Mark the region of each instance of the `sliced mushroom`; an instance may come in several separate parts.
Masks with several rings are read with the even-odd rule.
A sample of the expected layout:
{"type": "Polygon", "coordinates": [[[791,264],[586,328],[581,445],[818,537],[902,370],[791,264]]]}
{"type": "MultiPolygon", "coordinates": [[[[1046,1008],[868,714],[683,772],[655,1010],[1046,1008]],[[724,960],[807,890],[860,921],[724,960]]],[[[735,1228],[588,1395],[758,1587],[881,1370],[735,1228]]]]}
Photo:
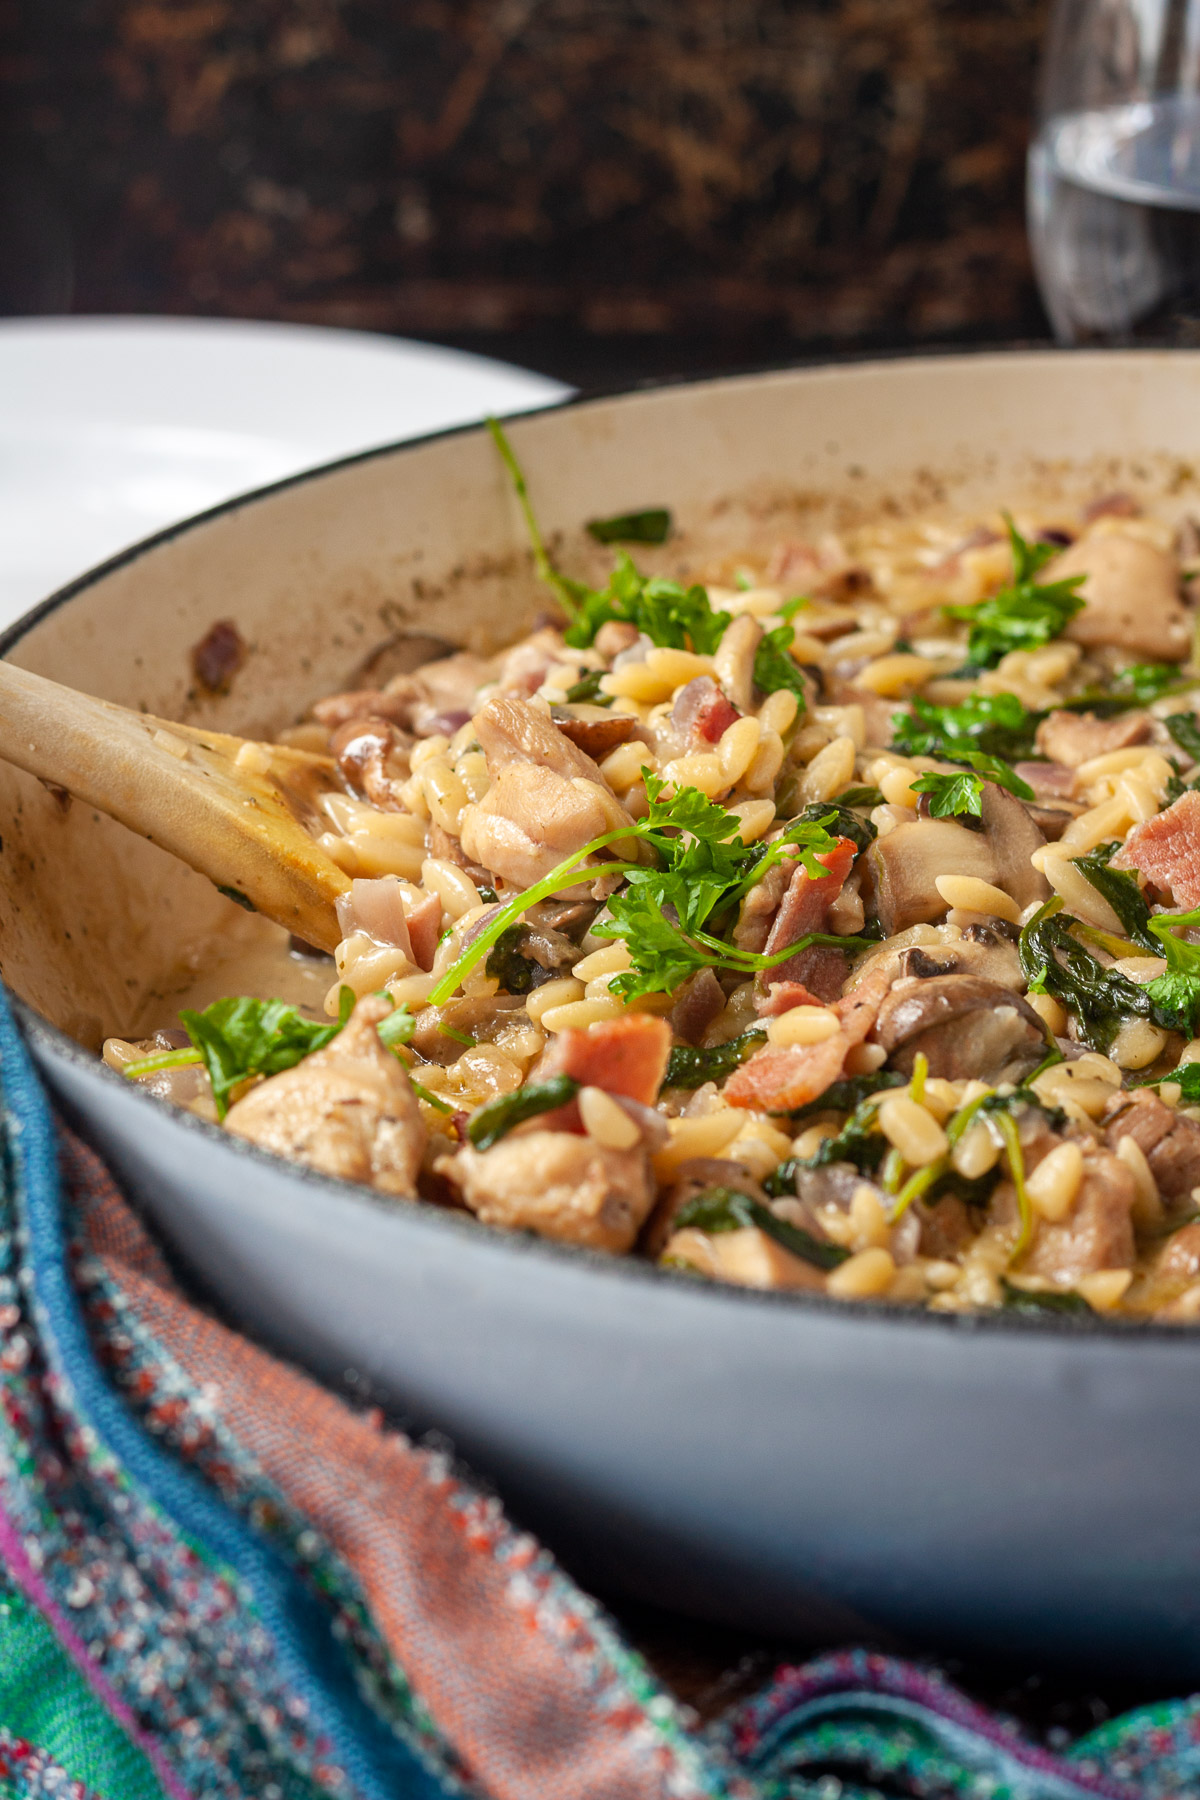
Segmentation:
{"type": "Polygon", "coordinates": [[[600,708],[580,707],[574,710],[563,707],[552,707],[551,718],[558,731],[591,758],[599,759],[640,732],[639,720],[631,715],[609,713],[600,708]]]}
{"type": "Polygon", "coordinates": [[[876,1021],[875,1036],[888,1053],[892,1067],[911,1074],[918,1052],[926,1057],[930,1075],[948,1080],[980,1079],[990,1083],[1019,1079],[1039,1062],[1047,1051],[1042,1022],[1024,998],[996,982],[969,975],[949,975],[898,983],[883,1002],[876,1021]]]}
{"type": "Polygon", "coordinates": [[[873,892],[875,909],[888,937],[917,924],[935,922],[944,916],[948,906],[936,887],[936,877],[949,874],[972,876],[993,884],[998,879],[994,849],[989,837],[947,820],[921,820],[899,825],[869,847],[865,860],[873,892]]]}
{"type": "Polygon", "coordinates": [[[1023,909],[1033,904],[1040,904],[1049,898],[1050,888],[1046,878],[1031,863],[1032,854],[1045,846],[1046,838],[1019,799],[996,783],[984,782],[981,793],[982,826],[995,860],[995,883],[1023,909]]]}

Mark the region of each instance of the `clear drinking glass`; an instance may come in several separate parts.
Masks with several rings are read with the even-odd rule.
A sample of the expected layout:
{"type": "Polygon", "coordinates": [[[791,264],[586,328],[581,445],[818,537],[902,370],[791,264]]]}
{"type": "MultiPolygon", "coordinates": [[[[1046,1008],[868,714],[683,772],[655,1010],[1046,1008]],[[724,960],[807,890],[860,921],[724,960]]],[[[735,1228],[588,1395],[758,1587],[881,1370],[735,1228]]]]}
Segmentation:
{"type": "Polygon", "coordinates": [[[1043,66],[1038,124],[1028,164],[1028,217],[1036,275],[1055,333],[1064,342],[1140,342],[1200,343],[1200,0],[1055,0],[1043,66]]]}

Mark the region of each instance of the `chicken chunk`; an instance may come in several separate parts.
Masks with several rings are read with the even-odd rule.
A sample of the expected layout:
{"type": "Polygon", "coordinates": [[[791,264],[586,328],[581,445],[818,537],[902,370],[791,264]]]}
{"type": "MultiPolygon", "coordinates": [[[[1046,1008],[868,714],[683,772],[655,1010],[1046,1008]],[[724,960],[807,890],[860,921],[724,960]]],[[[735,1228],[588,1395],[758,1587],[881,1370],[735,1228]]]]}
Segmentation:
{"type": "Polygon", "coordinates": [[[477,734],[493,783],[483,800],[464,809],[460,834],[464,854],[494,874],[519,887],[532,887],[568,855],[610,830],[633,822],[604,782],[596,763],[558,730],[547,713],[512,695],[498,695],[486,704],[474,720],[477,734]]]}
{"type": "Polygon", "coordinates": [[[483,1153],[466,1144],[453,1156],[440,1159],[435,1168],[457,1185],[467,1206],[484,1222],[509,1229],[530,1230],[549,1238],[616,1253],[629,1251],[654,1202],[655,1186],[648,1155],[642,1146],[620,1151],[604,1147],[587,1137],[563,1131],[535,1130],[513,1133],[483,1153]]]}
{"type": "Polygon", "coordinates": [[[399,1061],[380,1041],[375,1025],[391,1010],[385,1002],[371,997],[360,1001],[345,1029],[329,1044],[294,1067],[261,1082],[231,1107],[225,1121],[227,1130],[277,1154],[301,1161],[327,1174],[369,1185],[390,1194],[413,1195],[425,1145],[426,1131],[413,1090],[399,1061]]]}
{"type": "Polygon", "coordinates": [[[1187,655],[1190,639],[1189,618],[1179,595],[1179,571],[1175,557],[1144,539],[1115,531],[1087,536],[1070,547],[1047,568],[1042,579],[1050,583],[1078,574],[1086,577],[1078,591],[1086,604],[1066,628],[1065,636],[1088,647],[1115,646],[1134,655],[1154,660],[1179,661],[1187,655]]]}

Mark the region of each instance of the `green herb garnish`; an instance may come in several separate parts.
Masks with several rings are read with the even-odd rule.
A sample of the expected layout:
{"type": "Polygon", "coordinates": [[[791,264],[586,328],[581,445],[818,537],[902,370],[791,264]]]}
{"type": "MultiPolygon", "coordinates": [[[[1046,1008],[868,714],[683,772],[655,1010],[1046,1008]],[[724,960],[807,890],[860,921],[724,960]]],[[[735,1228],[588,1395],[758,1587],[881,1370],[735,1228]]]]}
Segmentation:
{"type": "Polygon", "coordinates": [[[1004,761],[987,753],[959,750],[956,758],[969,764],[976,773],[925,773],[911,784],[914,791],[928,795],[930,816],[940,818],[967,815],[981,817],[983,788],[986,780],[1007,790],[1023,801],[1031,801],[1035,798],[1033,789],[1004,761]]]}
{"type": "Polygon", "coordinates": [[[699,654],[713,654],[732,616],[712,609],[705,589],[697,584],[685,589],[679,583],[660,577],[643,577],[626,553],[621,552],[605,590],[586,590],[565,635],[566,642],[577,649],[589,647],[603,624],[613,621],[631,624],[658,646],[692,650],[699,654]]]}
{"type": "Polygon", "coordinates": [[[1033,753],[1035,731],[1044,714],[1029,711],[1014,694],[1003,693],[994,695],[973,695],[957,706],[939,706],[920,698],[913,699],[911,711],[893,714],[893,748],[908,754],[924,755],[955,762],[966,762],[969,756],[980,752],[1013,761],[1033,753]]]}
{"type": "Polygon", "coordinates": [[[837,796],[838,809],[857,808],[873,808],[883,803],[882,791],[876,786],[858,786],[845,789],[837,796]]]}
{"type": "Polygon", "coordinates": [[[478,1152],[486,1151],[518,1125],[529,1119],[567,1104],[579,1091],[580,1083],[568,1075],[558,1075],[539,1083],[529,1084],[511,1093],[498,1096],[475,1109],[468,1120],[466,1128],[469,1141],[478,1152]]]}
{"type": "Polygon", "coordinates": [[[671,531],[672,519],[670,511],[664,508],[654,508],[591,521],[585,527],[595,541],[604,544],[631,542],[657,545],[665,542],[671,531]]]}
{"type": "Polygon", "coordinates": [[[816,1099],[796,1109],[790,1116],[794,1124],[826,1112],[852,1113],[869,1097],[899,1086],[907,1085],[908,1077],[896,1070],[879,1070],[872,1074],[850,1077],[835,1082],[816,1099]]]}
{"type": "Polygon", "coordinates": [[[1200,685],[1195,677],[1181,677],[1178,664],[1146,663],[1127,666],[1114,672],[1103,687],[1088,687],[1060,704],[1062,709],[1074,712],[1088,711],[1101,718],[1106,718],[1134,708],[1147,706],[1171,693],[1182,692],[1200,685]]]}
{"type": "Polygon", "coordinates": [[[342,1028],[342,1021],[322,1024],[304,1017],[297,1008],[282,1001],[241,996],[218,1000],[202,1011],[183,1010],[179,1019],[205,1062],[210,1077],[218,1118],[225,1119],[232,1090],[251,1076],[270,1076],[292,1067],[330,1042],[342,1028]]]}
{"type": "Polygon", "coordinates": [[[836,801],[811,803],[797,816],[801,822],[820,823],[836,836],[848,839],[855,844],[859,855],[877,839],[878,829],[868,820],[863,820],[845,804],[844,793],[836,801]]]}
{"type": "Polygon", "coordinates": [[[770,1209],[748,1195],[726,1187],[713,1187],[697,1195],[680,1209],[672,1222],[675,1229],[691,1228],[713,1235],[755,1226],[793,1254],[821,1270],[830,1271],[846,1261],[850,1253],[842,1247],[820,1240],[805,1230],[777,1217],[770,1209]]]}
{"type": "Polygon", "coordinates": [[[1043,585],[1036,578],[1040,570],[1058,554],[1058,546],[1027,542],[1017,530],[1010,516],[1005,516],[1013,557],[1013,582],[989,598],[971,605],[952,605],[942,608],[947,617],[969,623],[967,668],[972,671],[994,667],[1009,651],[1034,649],[1057,637],[1086,603],[1077,591],[1085,578],[1081,574],[1043,585]]]}
{"type": "Polygon", "coordinates": [[[789,651],[795,635],[792,625],[785,623],[762,636],[755,654],[753,677],[756,687],[766,695],[785,688],[796,694],[800,702],[800,711],[804,710],[806,700],[805,677],[789,651]]]}
{"type": "Polygon", "coordinates": [[[1157,953],[1166,958],[1167,971],[1147,984],[1145,991],[1153,1004],[1156,1022],[1194,1038],[1200,1030],[1200,946],[1191,944],[1175,936],[1176,928],[1200,928],[1200,908],[1189,912],[1159,915],[1149,919],[1149,932],[1157,953]]]}

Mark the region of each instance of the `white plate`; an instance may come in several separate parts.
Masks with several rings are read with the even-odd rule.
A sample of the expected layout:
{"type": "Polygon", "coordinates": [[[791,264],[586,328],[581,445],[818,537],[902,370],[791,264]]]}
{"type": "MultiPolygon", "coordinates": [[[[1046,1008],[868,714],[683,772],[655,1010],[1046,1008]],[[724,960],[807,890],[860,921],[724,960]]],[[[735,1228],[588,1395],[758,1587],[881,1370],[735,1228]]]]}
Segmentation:
{"type": "Polygon", "coordinates": [[[236,321],[65,318],[0,322],[0,628],[77,574],[151,532],[235,495],[344,454],[429,431],[555,402],[571,391],[545,377],[465,353],[366,333],[236,321]]]}

